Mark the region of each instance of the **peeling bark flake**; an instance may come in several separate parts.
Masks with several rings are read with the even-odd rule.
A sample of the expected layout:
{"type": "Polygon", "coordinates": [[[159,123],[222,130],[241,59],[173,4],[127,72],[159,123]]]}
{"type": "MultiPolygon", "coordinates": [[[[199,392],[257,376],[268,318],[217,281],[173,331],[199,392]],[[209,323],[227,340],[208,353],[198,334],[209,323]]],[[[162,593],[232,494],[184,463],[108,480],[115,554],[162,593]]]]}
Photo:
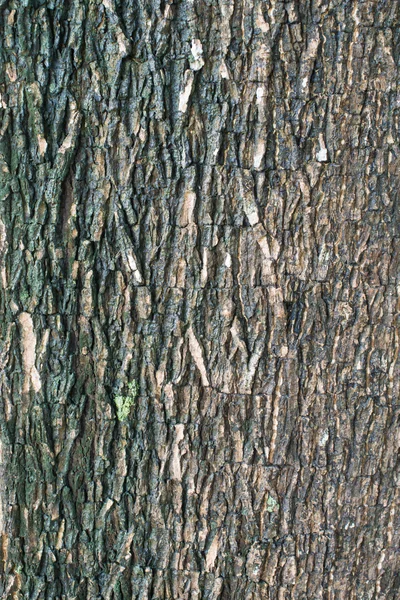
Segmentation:
{"type": "Polygon", "coordinates": [[[179,104],[178,108],[179,112],[186,113],[188,103],[190,96],[193,84],[194,78],[192,71],[187,70],[185,74],[185,80],[184,87],[180,94],[179,100],[179,104]]]}
{"type": "Polygon", "coordinates": [[[215,536],[207,552],[205,565],[206,571],[210,572],[213,568],[215,563],[218,552],[219,544],[218,536],[215,536]]]}
{"type": "Polygon", "coordinates": [[[195,363],[200,372],[201,377],[203,386],[207,387],[210,385],[209,382],[203,357],[202,349],[195,335],[192,327],[190,327],[188,331],[189,347],[191,353],[195,363]]]}
{"type": "Polygon", "coordinates": [[[36,339],[31,314],[24,312],[19,315],[19,320],[21,331],[21,339],[24,376],[23,393],[28,393],[32,384],[32,386],[35,392],[41,391],[41,382],[39,374],[35,366],[36,354],[36,339]]]}

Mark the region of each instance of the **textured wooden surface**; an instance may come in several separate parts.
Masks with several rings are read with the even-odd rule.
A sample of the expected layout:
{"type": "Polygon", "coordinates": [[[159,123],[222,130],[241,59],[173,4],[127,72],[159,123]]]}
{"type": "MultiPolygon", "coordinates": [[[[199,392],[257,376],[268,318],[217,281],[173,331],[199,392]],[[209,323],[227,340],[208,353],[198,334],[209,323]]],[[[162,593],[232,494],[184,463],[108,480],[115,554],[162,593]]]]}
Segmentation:
{"type": "Polygon", "coordinates": [[[298,0],[209,0],[170,2],[154,0],[1,0],[0,5],[0,303],[1,317],[0,508],[0,597],[9,600],[203,600],[397,600],[400,594],[399,444],[399,225],[400,3],[396,0],[298,0]],[[115,399],[135,380],[140,391],[127,420],[118,420],[115,399]]]}

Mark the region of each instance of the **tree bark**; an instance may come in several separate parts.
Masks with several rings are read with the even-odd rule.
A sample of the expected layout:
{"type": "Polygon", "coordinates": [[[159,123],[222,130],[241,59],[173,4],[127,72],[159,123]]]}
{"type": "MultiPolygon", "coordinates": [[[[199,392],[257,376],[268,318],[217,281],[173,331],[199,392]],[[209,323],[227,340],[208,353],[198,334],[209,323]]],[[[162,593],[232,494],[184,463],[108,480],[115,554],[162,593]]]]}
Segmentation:
{"type": "Polygon", "coordinates": [[[0,58],[0,300],[1,311],[0,512],[0,597],[5,599],[54,600],[94,599],[347,600],[398,599],[400,595],[399,436],[399,229],[400,3],[395,0],[180,0],[2,0],[0,58]]]}

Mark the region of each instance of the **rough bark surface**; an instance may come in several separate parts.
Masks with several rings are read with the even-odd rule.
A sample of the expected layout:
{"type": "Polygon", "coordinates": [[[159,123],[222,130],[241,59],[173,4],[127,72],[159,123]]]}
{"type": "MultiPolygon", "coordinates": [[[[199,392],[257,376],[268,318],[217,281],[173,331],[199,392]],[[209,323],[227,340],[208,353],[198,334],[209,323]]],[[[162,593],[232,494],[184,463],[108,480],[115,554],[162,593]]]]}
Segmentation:
{"type": "Polygon", "coordinates": [[[287,599],[334,600],[398,599],[400,595],[399,448],[399,227],[400,3],[396,0],[180,0],[0,0],[0,285],[1,326],[0,501],[0,597],[13,600],[287,599]],[[133,390],[136,381],[139,389],[132,406],[115,403],[133,390]]]}

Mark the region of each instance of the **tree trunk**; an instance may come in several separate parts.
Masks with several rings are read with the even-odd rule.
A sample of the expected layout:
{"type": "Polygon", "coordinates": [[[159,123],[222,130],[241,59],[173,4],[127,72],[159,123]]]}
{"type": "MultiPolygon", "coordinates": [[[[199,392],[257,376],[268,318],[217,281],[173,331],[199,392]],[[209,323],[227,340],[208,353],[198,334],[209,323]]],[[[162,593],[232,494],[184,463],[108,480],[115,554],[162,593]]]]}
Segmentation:
{"type": "Polygon", "coordinates": [[[9,600],[168,600],[396,599],[400,598],[399,443],[399,229],[400,3],[395,0],[102,0],[1,0],[0,149],[0,188],[1,380],[0,597],[9,600]]]}

